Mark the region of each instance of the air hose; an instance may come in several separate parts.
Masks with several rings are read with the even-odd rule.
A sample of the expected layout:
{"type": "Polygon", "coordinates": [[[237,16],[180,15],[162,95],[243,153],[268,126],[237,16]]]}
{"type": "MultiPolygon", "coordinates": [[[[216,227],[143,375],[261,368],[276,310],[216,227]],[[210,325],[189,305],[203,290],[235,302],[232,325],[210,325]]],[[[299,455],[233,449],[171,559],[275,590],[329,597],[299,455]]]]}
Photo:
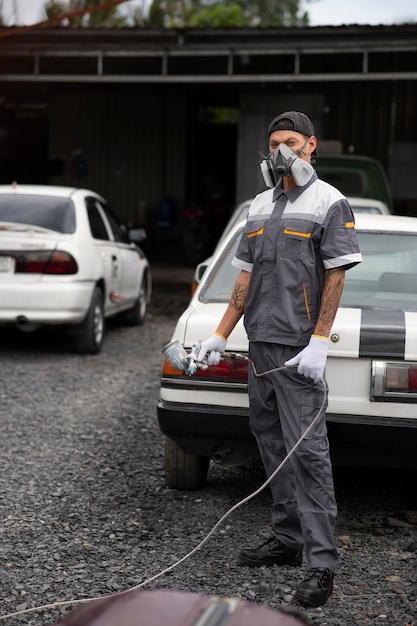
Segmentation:
{"type": "MultiPolygon", "coordinates": [[[[10,618],[25,615],[36,612],[88,603],[93,601],[111,597],[121,596],[142,588],[175,568],[187,560],[203,547],[221,524],[235,511],[242,506],[261,493],[270,483],[294,454],[304,439],[312,429],[324,410],[328,394],[327,385],[322,378],[323,394],[323,399],[317,414],[293,447],[274,471],[260,487],[231,507],[216,523],[201,541],[198,545],[197,545],[184,556],[171,565],[154,575],[140,583],[125,590],[96,597],[77,599],[65,601],[60,601],[11,613],[0,617],[0,621],[4,621],[10,618]]],[[[252,366],[255,376],[260,377],[282,370],[289,369],[285,366],[281,366],[259,373],[256,370],[255,364],[246,355],[236,353],[226,353],[235,358],[239,358],[247,360],[252,366]]],[[[188,354],[184,364],[187,368],[189,363],[188,354]]]]}

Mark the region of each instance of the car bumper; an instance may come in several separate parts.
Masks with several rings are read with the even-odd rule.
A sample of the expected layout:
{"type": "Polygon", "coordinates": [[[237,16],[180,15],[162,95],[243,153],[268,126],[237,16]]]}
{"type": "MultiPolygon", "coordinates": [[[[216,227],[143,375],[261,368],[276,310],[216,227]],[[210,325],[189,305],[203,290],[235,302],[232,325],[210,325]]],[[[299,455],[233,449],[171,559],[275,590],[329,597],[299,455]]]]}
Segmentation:
{"type": "Polygon", "coordinates": [[[251,432],[249,424],[249,414],[247,409],[223,406],[184,404],[167,402],[160,400],[157,406],[157,414],[159,426],[162,433],[174,441],[184,453],[197,455],[208,456],[218,463],[226,465],[236,465],[247,462],[249,458],[258,456],[256,442],[251,432]]]}
{"type": "MultiPolygon", "coordinates": [[[[248,409],[222,406],[182,404],[160,401],[157,406],[158,423],[163,434],[174,441],[185,454],[208,456],[220,465],[245,465],[250,459],[259,458],[256,442],[250,430],[248,409]]],[[[383,418],[353,415],[341,415],[329,413],[326,416],[332,461],[335,466],[390,467],[417,468],[417,460],[415,452],[417,444],[417,420],[396,418],[383,418]]]]}
{"type": "Polygon", "coordinates": [[[28,324],[46,325],[79,324],[85,317],[90,305],[94,284],[93,280],[87,282],[53,283],[16,285],[7,287],[0,285],[0,324],[20,323],[24,319],[28,324]]]}

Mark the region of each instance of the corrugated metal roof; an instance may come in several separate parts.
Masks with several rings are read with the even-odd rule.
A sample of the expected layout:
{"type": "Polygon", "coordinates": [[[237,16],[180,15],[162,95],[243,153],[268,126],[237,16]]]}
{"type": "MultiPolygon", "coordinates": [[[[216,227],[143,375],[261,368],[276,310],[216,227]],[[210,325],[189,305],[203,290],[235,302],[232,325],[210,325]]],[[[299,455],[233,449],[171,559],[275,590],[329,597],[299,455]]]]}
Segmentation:
{"type": "Polygon", "coordinates": [[[263,29],[195,29],[149,30],[132,28],[114,29],[82,29],[58,27],[24,31],[12,28],[0,29],[0,37],[6,34],[0,49],[0,81],[80,82],[110,83],[115,82],[136,83],[234,82],[239,83],[301,81],[310,82],[344,80],[415,80],[417,76],[417,25],[375,26],[352,26],[263,29]]]}

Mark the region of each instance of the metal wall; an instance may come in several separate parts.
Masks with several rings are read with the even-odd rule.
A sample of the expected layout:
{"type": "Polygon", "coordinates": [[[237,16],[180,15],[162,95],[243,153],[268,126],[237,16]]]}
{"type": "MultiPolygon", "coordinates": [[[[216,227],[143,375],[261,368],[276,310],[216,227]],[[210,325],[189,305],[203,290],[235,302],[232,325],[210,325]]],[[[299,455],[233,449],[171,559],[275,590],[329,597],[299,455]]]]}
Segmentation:
{"type": "Polygon", "coordinates": [[[5,183],[10,179],[90,186],[103,193],[124,220],[154,228],[162,200],[168,195],[177,205],[181,217],[192,187],[199,189],[199,170],[214,166],[236,186],[235,202],[254,194],[262,183],[259,173],[259,150],[266,150],[266,127],[274,115],[285,109],[301,109],[312,116],[319,140],[339,140],[344,151],[371,156],[380,160],[389,174],[399,201],[395,210],[417,216],[417,193],[414,181],[414,156],[417,152],[417,44],[415,24],[392,26],[360,26],[265,29],[181,29],[177,30],[44,28],[26,32],[0,28],[0,163],[5,183]],[[240,112],[237,147],[230,149],[237,127],[224,137],[221,128],[207,128],[205,137],[192,140],[196,130],[203,132],[195,111],[203,104],[230,107],[240,112]],[[48,155],[41,144],[48,133],[48,155]],[[54,164],[54,172],[46,172],[48,159],[54,164]],[[409,155],[404,165],[395,154],[409,155]]]}
{"type": "Polygon", "coordinates": [[[237,199],[242,202],[262,188],[262,179],[259,173],[260,151],[267,152],[267,139],[266,134],[269,122],[281,112],[292,109],[301,110],[309,115],[313,121],[318,139],[318,151],[320,156],[320,141],[336,141],[340,143],[342,152],[373,157],[383,164],[392,188],[396,213],[417,216],[417,190],[415,173],[416,167],[413,155],[417,155],[417,81],[371,81],[367,83],[351,81],[309,85],[270,85],[266,88],[245,88],[241,90],[237,184],[237,199]]]}
{"type": "Polygon", "coordinates": [[[119,92],[116,87],[103,90],[87,90],[84,85],[82,90],[66,89],[52,91],[49,104],[49,155],[55,166],[55,174],[48,180],[52,184],[74,185],[91,188],[101,193],[124,220],[135,225],[151,226],[151,222],[157,215],[159,205],[166,194],[180,203],[184,197],[186,116],[186,105],[184,96],[177,92],[163,95],[150,90],[137,93],[119,92]],[[175,118],[170,114],[175,110],[175,118]]]}
{"type": "Polygon", "coordinates": [[[272,119],[284,111],[293,110],[300,110],[309,115],[314,124],[317,136],[322,136],[322,123],[324,104],[324,93],[305,92],[288,94],[282,89],[270,88],[267,92],[258,90],[243,90],[241,95],[238,155],[237,184],[237,202],[243,202],[265,188],[259,166],[262,159],[260,152],[266,155],[268,151],[268,139],[267,130],[272,119]]]}

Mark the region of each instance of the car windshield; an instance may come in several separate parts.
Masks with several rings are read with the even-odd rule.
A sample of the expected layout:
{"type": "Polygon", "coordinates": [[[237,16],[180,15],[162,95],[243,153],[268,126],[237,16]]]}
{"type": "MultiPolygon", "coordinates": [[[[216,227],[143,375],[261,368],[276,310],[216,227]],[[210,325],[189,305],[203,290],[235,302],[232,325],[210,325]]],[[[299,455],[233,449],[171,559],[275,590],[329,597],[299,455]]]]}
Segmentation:
{"type": "Polygon", "coordinates": [[[72,201],[66,198],[46,196],[30,195],[0,194],[0,222],[8,222],[29,225],[67,234],[72,234],[75,230],[75,211],[72,201]]]}
{"type": "MultiPolygon", "coordinates": [[[[360,247],[363,258],[363,262],[346,272],[346,280],[341,302],[341,307],[394,309],[405,310],[417,310],[417,238],[416,234],[365,232],[357,232],[360,247]]],[[[204,302],[228,302],[239,270],[232,266],[231,261],[236,251],[240,235],[240,231],[237,238],[229,244],[215,266],[210,267],[198,298],[204,302]]]]}

